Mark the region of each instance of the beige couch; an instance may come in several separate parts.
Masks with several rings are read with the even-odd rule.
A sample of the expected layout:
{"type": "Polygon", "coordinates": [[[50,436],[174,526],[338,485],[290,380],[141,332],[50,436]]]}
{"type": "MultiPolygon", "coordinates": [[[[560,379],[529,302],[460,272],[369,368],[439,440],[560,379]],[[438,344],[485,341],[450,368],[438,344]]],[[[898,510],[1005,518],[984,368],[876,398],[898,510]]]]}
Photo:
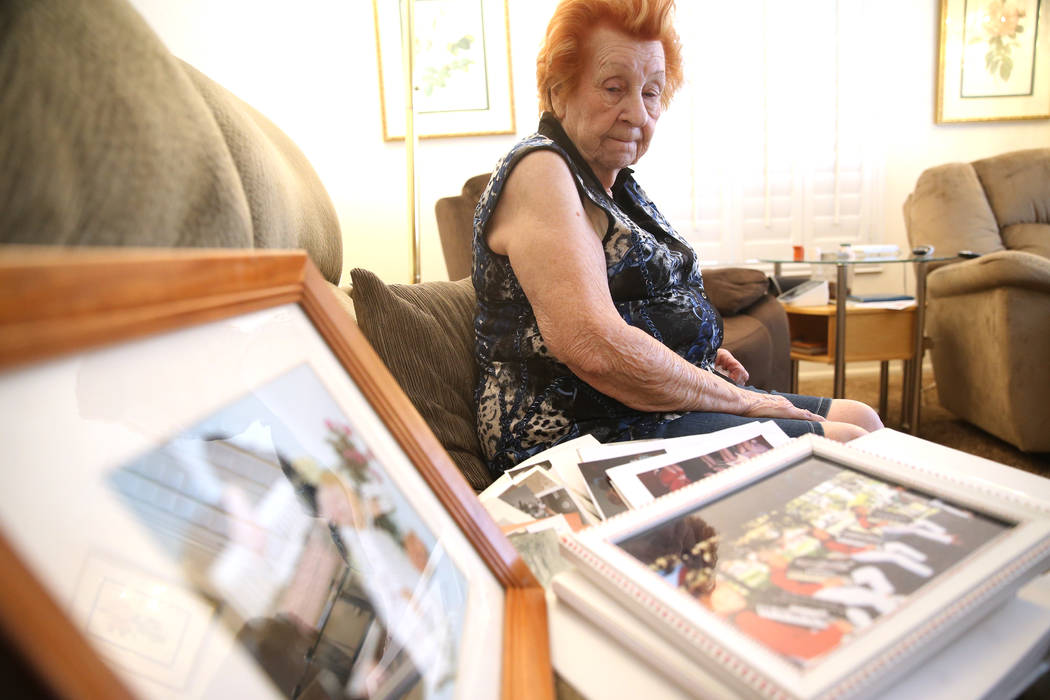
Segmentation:
{"type": "Polygon", "coordinates": [[[329,281],[338,283],[342,268],[342,241],[334,208],[313,168],[292,141],[257,111],[170,53],[126,0],[4,0],[0,5],[0,200],[0,243],[305,249],[329,281]]]}
{"type": "Polygon", "coordinates": [[[1050,451],[1050,217],[1050,148],[1012,152],[968,163],[949,163],[923,171],[903,207],[906,226],[911,245],[932,244],[935,257],[970,250],[982,255],[978,258],[945,264],[932,263],[927,279],[928,303],[927,334],[932,340],[932,359],[940,403],[951,412],[1025,451],[1050,451]]]}

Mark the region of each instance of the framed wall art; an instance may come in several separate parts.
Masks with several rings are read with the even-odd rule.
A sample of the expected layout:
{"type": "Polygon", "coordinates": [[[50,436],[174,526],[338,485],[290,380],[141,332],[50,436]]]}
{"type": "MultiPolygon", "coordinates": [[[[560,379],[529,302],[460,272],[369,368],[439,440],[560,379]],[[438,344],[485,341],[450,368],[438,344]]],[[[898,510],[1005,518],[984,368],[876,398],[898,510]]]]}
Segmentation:
{"type": "MultiPolygon", "coordinates": [[[[507,0],[413,0],[414,66],[414,128],[420,138],[469,135],[510,134],[515,132],[513,86],[511,72],[507,0]]],[[[373,0],[383,135],[387,141],[404,139],[406,111],[402,29],[403,5],[411,0],[373,0]]]]}
{"type": "MultiPolygon", "coordinates": [[[[587,579],[674,648],[740,697],[781,698],[872,697],[899,679],[1017,591],[1024,582],[1043,572],[1050,553],[1050,517],[1044,504],[990,483],[977,484],[935,467],[919,469],[871,455],[816,436],[804,436],[589,529],[562,537],[563,548],[587,579]]],[[[579,587],[563,587],[557,576],[551,586],[560,599],[591,616],[602,607],[578,598],[579,587]]],[[[610,614],[596,622],[615,635],[624,623],[625,615],[610,614]]]]}
{"type": "Polygon", "coordinates": [[[7,249],[0,255],[0,285],[19,292],[0,303],[0,412],[5,418],[7,468],[0,505],[0,557],[6,572],[0,594],[0,625],[16,650],[58,696],[428,698],[553,696],[543,591],[485,510],[304,252],[94,250],[85,252],[7,249]]]}
{"type": "Polygon", "coordinates": [[[1050,21],[1044,0],[941,0],[941,23],[935,118],[936,123],[1038,119],[1050,118],[1050,21]]]}

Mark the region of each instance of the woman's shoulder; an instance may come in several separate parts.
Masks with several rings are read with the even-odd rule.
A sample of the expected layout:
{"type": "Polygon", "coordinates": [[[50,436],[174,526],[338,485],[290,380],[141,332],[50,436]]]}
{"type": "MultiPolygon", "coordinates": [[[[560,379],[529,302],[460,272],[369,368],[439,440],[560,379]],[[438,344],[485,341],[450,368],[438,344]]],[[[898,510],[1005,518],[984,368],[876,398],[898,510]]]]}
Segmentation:
{"type": "Polygon", "coordinates": [[[571,161],[570,157],[558,143],[549,137],[539,133],[536,133],[521,140],[512,147],[500,161],[494,171],[494,177],[505,179],[510,172],[514,168],[526,157],[536,153],[555,153],[568,165],[571,161]]]}
{"type": "Polygon", "coordinates": [[[486,220],[501,198],[512,175],[516,184],[522,185],[527,181],[542,183],[567,177],[579,180],[578,175],[572,171],[571,158],[557,142],[546,136],[537,133],[518,142],[497,164],[479,203],[479,211],[482,221],[486,220]]]}

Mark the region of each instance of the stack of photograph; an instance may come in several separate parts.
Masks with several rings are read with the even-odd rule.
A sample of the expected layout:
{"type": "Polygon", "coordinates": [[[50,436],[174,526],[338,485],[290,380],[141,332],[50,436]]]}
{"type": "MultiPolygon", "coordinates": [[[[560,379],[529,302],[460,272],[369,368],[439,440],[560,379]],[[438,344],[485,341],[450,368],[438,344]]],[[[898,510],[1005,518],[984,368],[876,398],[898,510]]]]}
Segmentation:
{"type": "Polygon", "coordinates": [[[965,479],[944,466],[905,464],[812,435],[792,440],[757,422],[753,434],[709,435],[720,445],[679,445],[670,440],[577,448],[577,470],[601,522],[560,534],[561,552],[569,563],[550,583],[557,605],[587,620],[640,664],[679,686],[685,696],[723,697],[795,698],[874,697],[896,688],[936,654],[969,634],[974,625],[1017,595],[1022,585],[1046,570],[1050,549],[1050,517],[1043,503],[996,484],[965,479]]]}

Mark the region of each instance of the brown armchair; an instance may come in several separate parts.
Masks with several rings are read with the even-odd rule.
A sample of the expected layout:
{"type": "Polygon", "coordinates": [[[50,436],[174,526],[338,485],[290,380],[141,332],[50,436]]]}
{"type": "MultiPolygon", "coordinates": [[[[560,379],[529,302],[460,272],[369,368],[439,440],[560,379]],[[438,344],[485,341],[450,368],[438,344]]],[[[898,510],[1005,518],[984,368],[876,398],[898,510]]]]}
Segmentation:
{"type": "MultiPolygon", "coordinates": [[[[791,382],[790,341],[787,316],[782,306],[768,290],[768,280],[762,272],[745,268],[712,268],[704,271],[705,288],[710,298],[723,317],[725,329],[724,346],[745,365],[751,376],[749,383],[760,388],[789,391],[791,382]]],[[[434,206],[449,280],[457,280],[470,276],[472,261],[473,219],[476,206],[490,176],[483,174],[468,178],[459,195],[439,199],[434,206]]]]}
{"type": "Polygon", "coordinates": [[[973,162],[945,164],[923,171],[903,207],[907,231],[911,245],[933,244],[935,257],[969,250],[981,257],[948,264],[932,263],[927,279],[928,316],[925,331],[932,340],[932,359],[940,403],[957,416],[1028,452],[1050,451],[1050,279],[1050,148],[1011,152],[973,162]]]}

